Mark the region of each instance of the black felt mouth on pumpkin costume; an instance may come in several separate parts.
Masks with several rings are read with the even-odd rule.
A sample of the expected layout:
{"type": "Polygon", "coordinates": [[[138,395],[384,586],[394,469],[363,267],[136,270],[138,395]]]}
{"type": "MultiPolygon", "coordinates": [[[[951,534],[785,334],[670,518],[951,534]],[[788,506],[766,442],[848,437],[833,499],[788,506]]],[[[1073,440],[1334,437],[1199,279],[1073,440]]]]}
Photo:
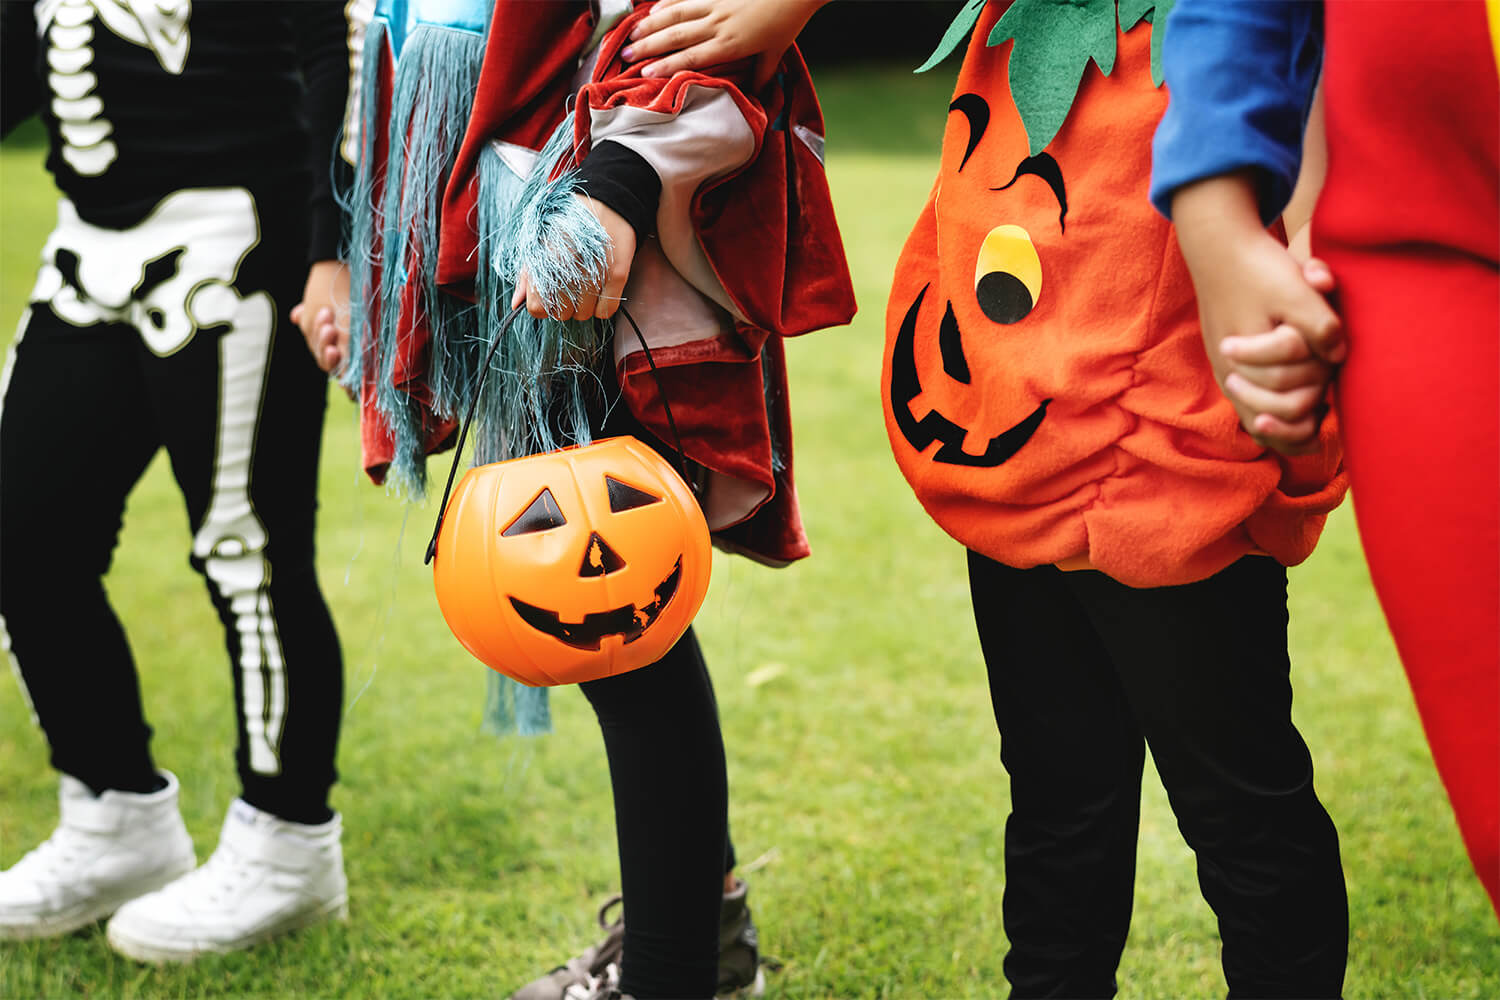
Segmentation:
{"type": "Polygon", "coordinates": [[[563,622],[558,612],[541,608],[510,596],[509,601],[519,617],[533,628],[558,640],[573,648],[597,651],[603,639],[612,636],[622,636],[626,645],[639,639],[654,623],[677,592],[682,573],[682,563],[680,557],[671,572],[655,590],[654,600],[642,607],[631,604],[600,612],[587,613],[580,623],[563,622]]]}
{"type": "MultiPolygon", "coordinates": [[[[910,403],[923,392],[915,360],[916,327],[921,306],[930,285],[923,287],[906,313],[893,346],[890,386],[891,410],[900,433],[919,453],[937,440],[943,443],[931,459],[937,463],[986,468],[999,466],[1010,459],[1025,445],[1042,422],[1051,399],[1044,399],[1026,418],[989,440],[984,451],[977,455],[965,451],[963,446],[968,430],[934,409],[919,420],[912,414],[910,403]]],[[[940,342],[946,371],[959,382],[968,383],[969,375],[961,353],[961,336],[950,305],[945,314],[940,342]]]]}

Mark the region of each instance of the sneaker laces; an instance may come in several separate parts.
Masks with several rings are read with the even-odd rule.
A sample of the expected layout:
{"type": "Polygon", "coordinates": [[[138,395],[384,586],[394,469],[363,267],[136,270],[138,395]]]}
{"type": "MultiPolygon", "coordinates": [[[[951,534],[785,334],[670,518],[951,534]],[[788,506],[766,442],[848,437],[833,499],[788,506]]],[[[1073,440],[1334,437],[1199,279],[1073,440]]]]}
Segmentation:
{"type": "Polygon", "coordinates": [[[231,845],[222,840],[205,863],[178,881],[184,890],[198,894],[213,905],[239,898],[245,886],[251,879],[253,865],[237,853],[231,845]]]}
{"type": "Polygon", "coordinates": [[[563,1000],[609,1000],[620,996],[618,989],[620,978],[619,964],[609,963],[599,975],[590,976],[586,982],[568,985],[563,994],[563,1000]]]}
{"type": "Polygon", "coordinates": [[[78,859],[94,848],[96,836],[60,824],[49,837],[22,857],[17,863],[7,870],[7,874],[23,874],[39,882],[60,885],[76,872],[78,859]]]}
{"type": "Polygon", "coordinates": [[[618,968],[623,952],[624,919],[623,914],[623,895],[617,894],[604,901],[598,912],[597,919],[600,928],[606,932],[605,939],[596,947],[593,959],[590,963],[589,972],[597,976],[604,974],[613,966],[616,983],[618,979],[618,968]],[[608,918],[609,910],[618,906],[622,912],[612,920],[608,918]]]}
{"type": "Polygon", "coordinates": [[[549,975],[565,973],[569,979],[562,995],[562,1000],[593,1000],[607,996],[607,990],[619,981],[621,960],[623,951],[623,915],[611,919],[608,914],[613,907],[622,906],[622,895],[616,894],[605,900],[598,911],[596,919],[600,928],[605,931],[604,939],[553,969],[549,975]]]}

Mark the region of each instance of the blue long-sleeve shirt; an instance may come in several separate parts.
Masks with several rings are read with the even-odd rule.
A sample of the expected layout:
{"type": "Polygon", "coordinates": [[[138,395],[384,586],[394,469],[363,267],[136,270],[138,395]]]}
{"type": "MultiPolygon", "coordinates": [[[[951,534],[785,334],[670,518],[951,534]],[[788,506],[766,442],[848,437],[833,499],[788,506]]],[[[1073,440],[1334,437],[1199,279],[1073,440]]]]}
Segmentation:
{"type": "Polygon", "coordinates": [[[1169,218],[1173,193],[1188,183],[1248,168],[1254,172],[1260,215],[1266,224],[1280,215],[1290,198],[1301,163],[1303,133],[1321,66],[1323,42],[1323,4],[1306,0],[1178,0],[1167,22],[1162,59],[1170,103],[1154,137],[1150,198],[1157,209],[1169,218]]]}

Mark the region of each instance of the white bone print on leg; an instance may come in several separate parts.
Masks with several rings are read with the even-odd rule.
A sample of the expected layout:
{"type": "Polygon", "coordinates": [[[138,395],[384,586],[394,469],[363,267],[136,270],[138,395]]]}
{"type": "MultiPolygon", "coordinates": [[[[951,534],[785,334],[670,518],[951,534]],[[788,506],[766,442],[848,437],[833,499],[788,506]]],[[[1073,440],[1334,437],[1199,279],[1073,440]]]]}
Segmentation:
{"type": "Polygon", "coordinates": [[[132,325],[153,353],[170,356],[206,330],[216,337],[219,357],[215,448],[208,507],[193,540],[193,556],[203,561],[209,582],[229,606],[237,633],[247,747],[251,769],[270,776],[280,772],[279,748],[286,712],[285,662],[269,593],[271,568],[265,557],[267,534],[250,501],[250,477],[275,325],[275,303],[265,290],[241,296],[234,285],[245,256],[258,244],[260,230],[253,197],[243,188],[178,190],[161,201],[143,223],[129,230],[102,229],[82,221],[69,201],[60,200],[58,224],[44,248],[44,261],[31,297],[69,324],[81,327],[110,322],[132,325]]]}
{"type": "Polygon", "coordinates": [[[38,30],[47,32],[48,83],[53,95],[52,110],[58,119],[64,160],[81,176],[97,176],[105,173],[118,156],[118,149],[110,137],[114,127],[107,117],[102,99],[94,92],[98,81],[92,70],[94,26],[96,15],[113,34],[153,52],[164,71],[178,76],[184,68],[190,42],[188,23],[191,13],[191,0],[39,0],[35,7],[38,30]]]}
{"type": "Polygon", "coordinates": [[[219,286],[193,298],[194,319],[228,323],[231,330],[219,339],[220,400],[218,434],[211,497],[207,513],[193,540],[193,555],[205,561],[207,576],[230,607],[238,634],[244,720],[250,768],[257,774],[280,774],[279,747],[286,716],[285,662],[269,590],[272,568],[264,556],[267,539],[265,529],[255,512],[249,494],[250,476],[272,342],[275,310],[269,295],[262,292],[240,299],[231,287],[219,286]]]}

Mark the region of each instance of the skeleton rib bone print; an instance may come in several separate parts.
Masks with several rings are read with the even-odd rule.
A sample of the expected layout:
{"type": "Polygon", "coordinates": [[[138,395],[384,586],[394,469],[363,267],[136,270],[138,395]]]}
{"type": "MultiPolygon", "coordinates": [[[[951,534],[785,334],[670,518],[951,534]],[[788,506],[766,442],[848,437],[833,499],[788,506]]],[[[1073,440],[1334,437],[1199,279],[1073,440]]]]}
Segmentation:
{"type": "Polygon", "coordinates": [[[106,172],[119,154],[111,137],[113,129],[102,100],[95,91],[99,80],[92,71],[95,16],[116,36],[151,50],[165,72],[178,76],[184,69],[190,42],[188,27],[192,0],[40,0],[35,7],[38,30],[47,33],[48,83],[53,93],[52,110],[58,119],[64,160],[82,176],[98,176],[106,172]]]}

